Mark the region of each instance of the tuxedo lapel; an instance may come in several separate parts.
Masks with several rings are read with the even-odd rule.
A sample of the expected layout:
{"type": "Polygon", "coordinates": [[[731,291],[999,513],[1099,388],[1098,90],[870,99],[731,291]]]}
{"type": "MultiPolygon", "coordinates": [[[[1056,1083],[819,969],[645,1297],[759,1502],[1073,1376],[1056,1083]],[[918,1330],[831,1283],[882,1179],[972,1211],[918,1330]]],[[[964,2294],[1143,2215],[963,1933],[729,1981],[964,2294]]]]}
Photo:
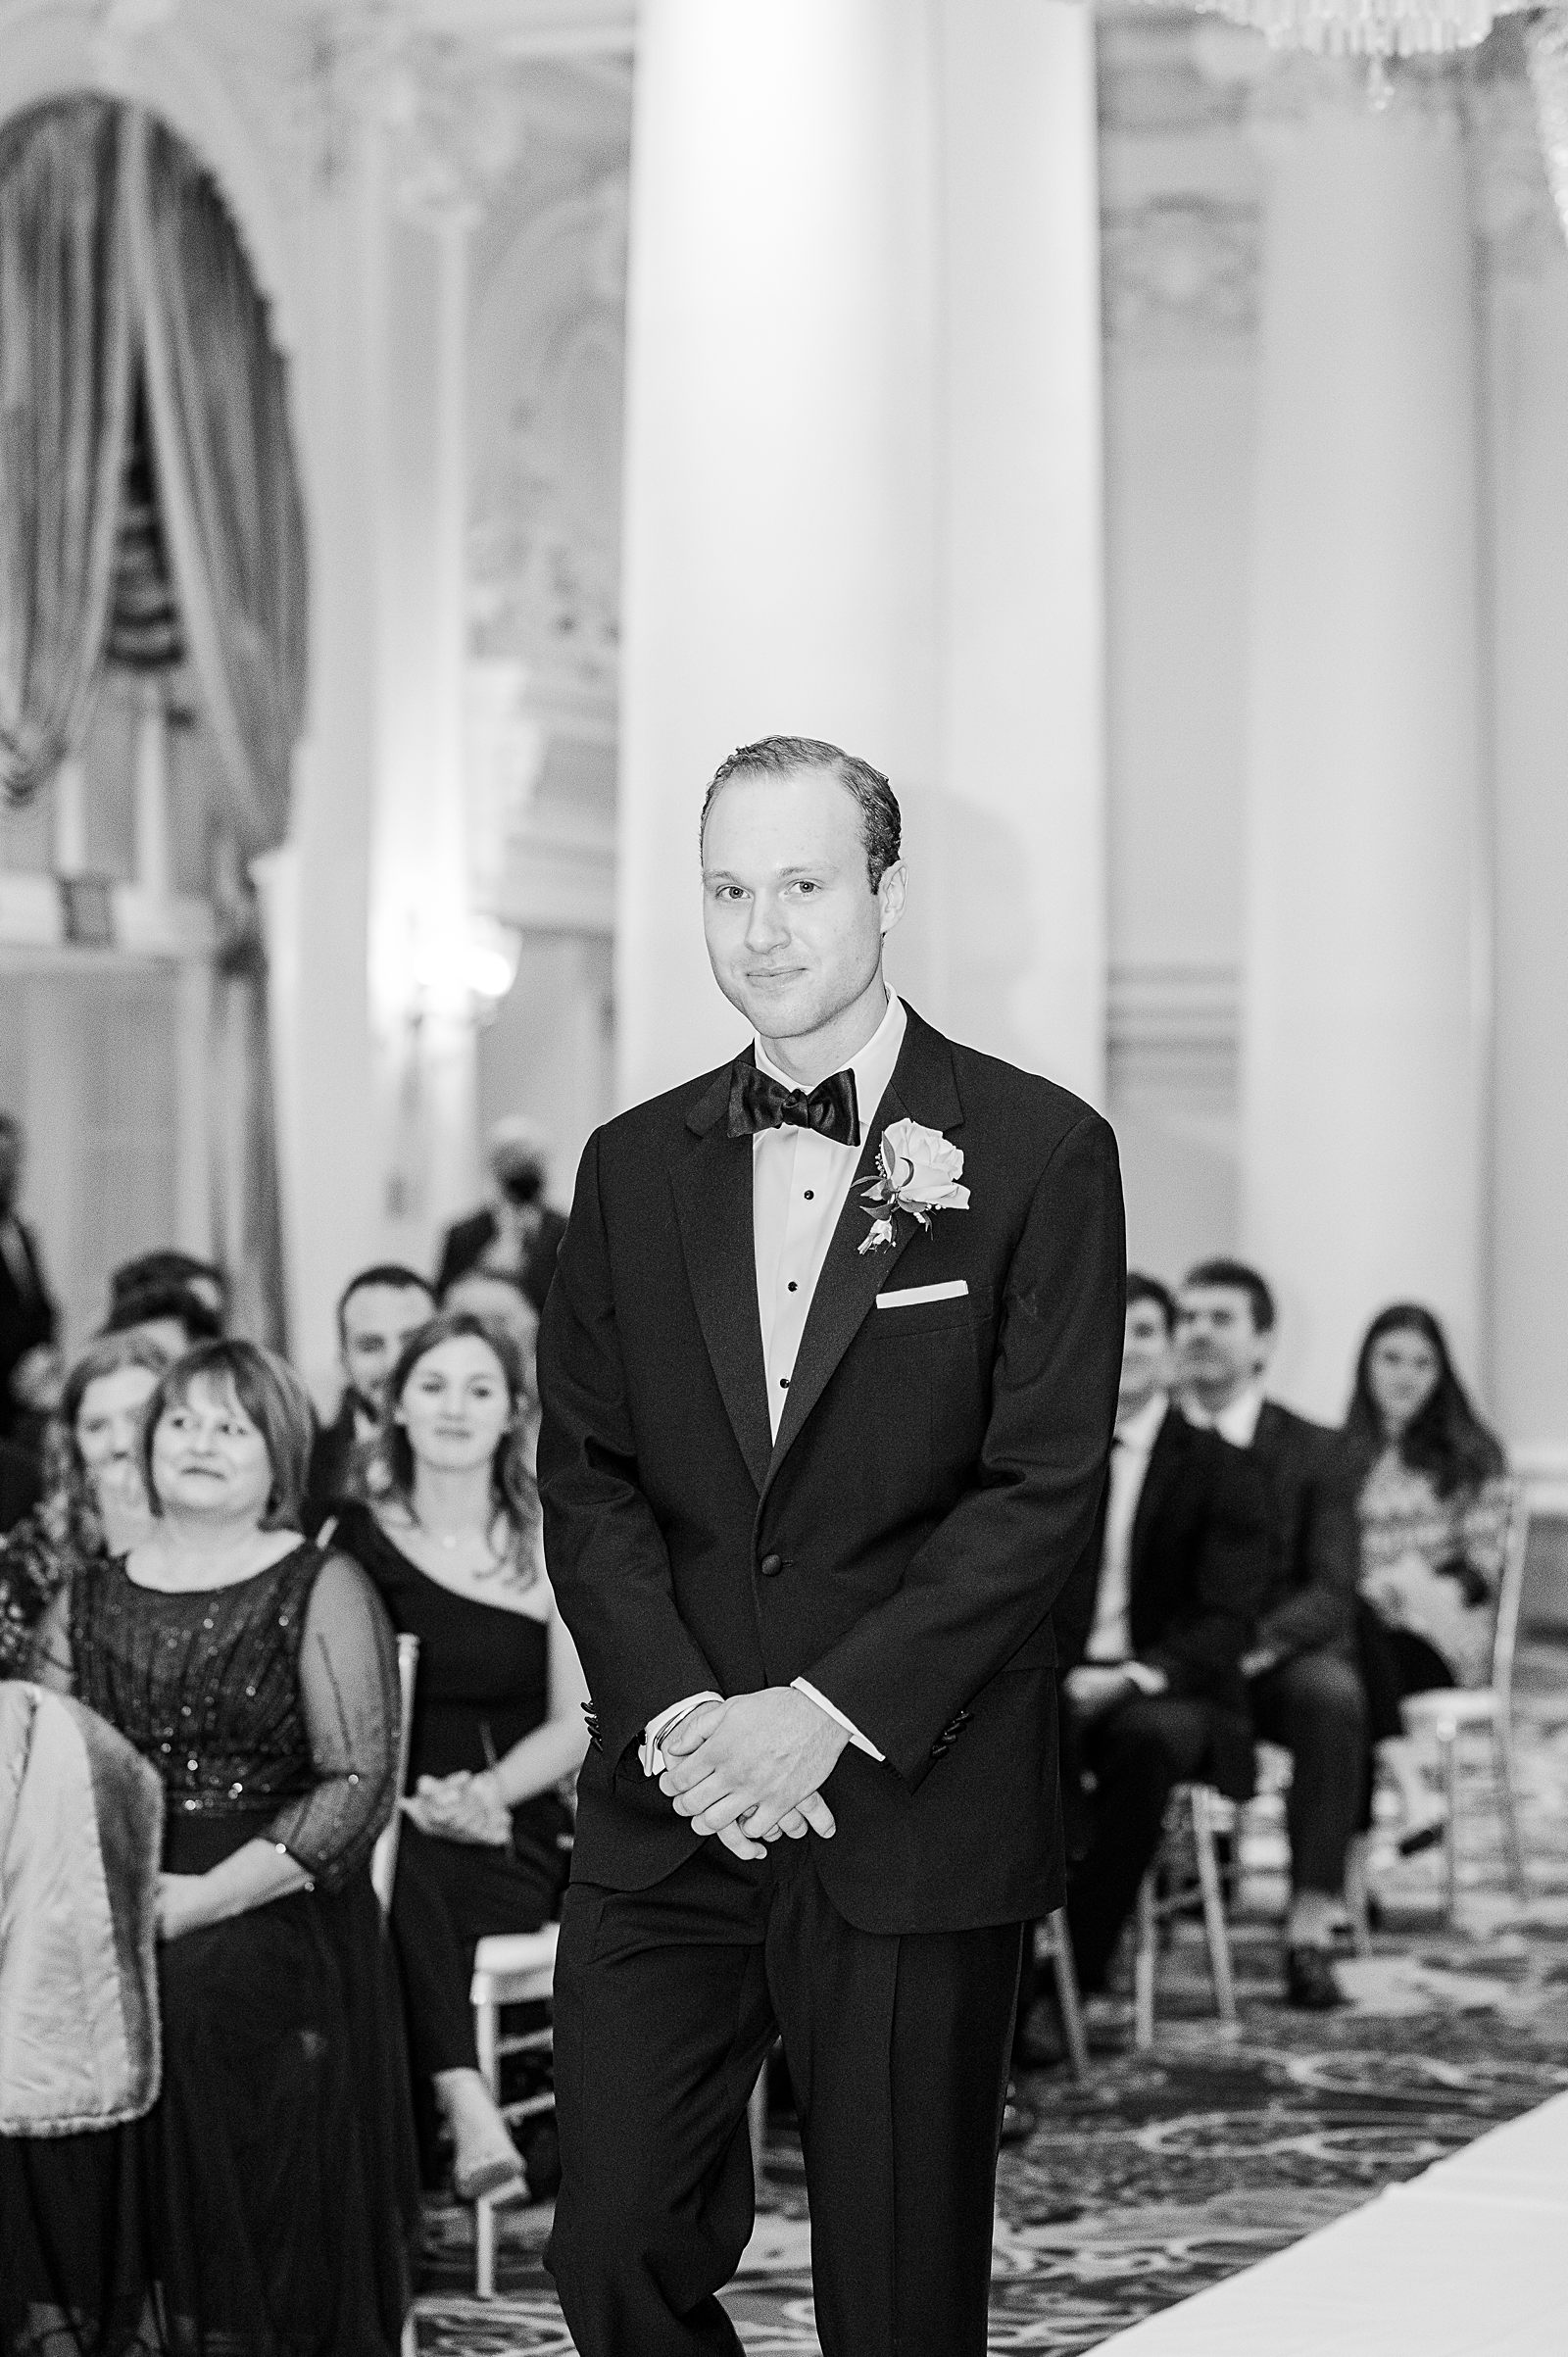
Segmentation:
{"type": "Polygon", "coordinates": [[[884,1129],[905,1117],[947,1132],[961,1123],[962,1110],[946,1043],[906,1007],[907,1030],[894,1074],[879,1106],[866,1109],[860,1161],[828,1248],[805,1326],[786,1403],[762,1488],[765,1492],[918,1227],[908,1214],[898,1215],[894,1246],[862,1254],[859,1249],[871,1225],[862,1191],[876,1174],[877,1152],[884,1129]]]}
{"type": "Polygon", "coordinates": [[[701,1143],[687,1148],[672,1167],[671,1176],[687,1272],[702,1332],[730,1422],[755,1485],[761,1491],[772,1448],[757,1294],[753,1215],[753,1153],[750,1139],[730,1139],[719,1117],[727,1104],[727,1070],[688,1114],[688,1127],[702,1131],[701,1143]]]}

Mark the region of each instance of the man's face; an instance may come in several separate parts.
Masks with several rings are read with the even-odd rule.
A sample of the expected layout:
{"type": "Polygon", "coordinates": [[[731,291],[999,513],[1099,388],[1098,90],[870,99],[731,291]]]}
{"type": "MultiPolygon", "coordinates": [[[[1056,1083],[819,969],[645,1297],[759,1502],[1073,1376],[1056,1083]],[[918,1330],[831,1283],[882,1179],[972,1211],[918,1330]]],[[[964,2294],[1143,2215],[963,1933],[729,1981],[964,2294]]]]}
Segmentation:
{"type": "Polygon", "coordinates": [[[378,1409],[384,1406],[384,1388],[407,1340],[435,1313],[433,1300],[420,1287],[371,1285],[359,1288],[343,1306],[342,1365],[351,1389],[378,1409]]]}
{"type": "Polygon", "coordinates": [[[1160,1303],[1150,1299],[1131,1302],[1126,1313],[1119,1403],[1122,1412],[1136,1411],[1157,1392],[1170,1386],[1171,1374],[1171,1339],[1160,1303]]]}
{"type": "Polygon", "coordinates": [[[23,1144],[20,1132],[8,1126],[0,1126],[0,1213],[9,1211],[15,1200],[20,1182],[23,1159],[23,1144]]]}
{"type": "Polygon", "coordinates": [[[1244,1389],[1263,1370],[1269,1355],[1270,1338],[1256,1332],[1250,1295],[1242,1288],[1219,1286],[1187,1286],[1179,1296],[1176,1340],[1181,1379],[1210,1392],[1244,1389]]]}
{"type": "Polygon", "coordinates": [[[710,812],[704,839],[704,914],[708,951],[720,990],[765,1039],[788,1040],[818,1031],[866,993],[879,971],[882,938],[903,911],[905,871],[895,862],[874,893],[869,883],[859,808],[849,791],[826,771],[803,768],[786,777],[739,774],[720,788],[710,812]]]}

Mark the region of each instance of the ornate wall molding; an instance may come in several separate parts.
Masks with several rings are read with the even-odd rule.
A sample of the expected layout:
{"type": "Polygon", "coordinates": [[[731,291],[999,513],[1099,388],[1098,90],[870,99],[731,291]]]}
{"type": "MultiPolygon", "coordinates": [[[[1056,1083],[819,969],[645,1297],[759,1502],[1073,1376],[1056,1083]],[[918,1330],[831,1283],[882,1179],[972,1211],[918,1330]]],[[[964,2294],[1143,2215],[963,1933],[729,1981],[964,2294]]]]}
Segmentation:
{"type": "Polygon", "coordinates": [[[1171,194],[1105,211],[1102,224],[1104,324],[1107,342],[1123,351],[1146,353],[1250,338],[1257,321],[1260,221],[1255,206],[1202,195],[1171,194]]]}
{"type": "Polygon", "coordinates": [[[1172,1100],[1203,1113],[1233,1114],[1238,1100],[1242,981],[1240,969],[1234,962],[1116,961],[1110,967],[1107,1007],[1108,1074],[1112,1097],[1172,1100]]]}

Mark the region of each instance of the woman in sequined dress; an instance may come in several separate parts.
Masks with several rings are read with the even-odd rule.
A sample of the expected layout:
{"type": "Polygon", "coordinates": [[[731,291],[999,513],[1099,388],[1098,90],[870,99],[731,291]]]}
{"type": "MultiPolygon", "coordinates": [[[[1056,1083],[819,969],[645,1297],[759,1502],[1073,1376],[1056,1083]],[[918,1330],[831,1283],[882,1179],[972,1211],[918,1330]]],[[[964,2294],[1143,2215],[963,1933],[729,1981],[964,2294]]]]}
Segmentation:
{"type": "Polygon", "coordinates": [[[36,1673],[98,1711],[154,1763],[166,1786],[166,1842],[158,1898],[164,2087],[151,2113],[126,2128],[45,2139],[0,2138],[0,2348],[23,2357],[392,2357],[408,2310],[417,2199],[395,1989],[368,1859],[395,1799],[398,1713],[395,1648],[386,1617],[360,1567],[302,1541],[294,1524],[312,1433],[306,1395],[283,1363],[243,1342],[200,1345],[162,1379],[147,1405],[143,1454],[155,1525],[128,1555],[74,1579],[41,1623],[36,1673]]]}
{"type": "Polygon", "coordinates": [[[143,1335],[130,1333],[104,1337],[86,1349],[68,1376],[46,1442],[46,1490],[43,1498],[0,1543],[0,1679],[25,1676],[38,1623],[54,1598],[75,1574],[122,1553],[146,1536],[152,1524],[140,1465],[139,1437],[144,1404],[171,1359],[161,1345],[143,1335]]]}

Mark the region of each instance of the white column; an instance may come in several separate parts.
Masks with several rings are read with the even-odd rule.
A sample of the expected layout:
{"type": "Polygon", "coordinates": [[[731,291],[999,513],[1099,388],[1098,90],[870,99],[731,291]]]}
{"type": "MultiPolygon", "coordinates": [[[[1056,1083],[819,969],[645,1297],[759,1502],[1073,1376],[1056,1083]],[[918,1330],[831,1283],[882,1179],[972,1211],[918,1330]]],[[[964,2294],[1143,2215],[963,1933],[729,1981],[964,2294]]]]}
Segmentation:
{"type": "Polygon", "coordinates": [[[134,752],[134,868],[137,887],[157,903],[167,900],[172,888],[169,796],[168,728],[164,684],[156,672],[139,680],[136,686],[134,752]]]}
{"type": "Polygon", "coordinates": [[[1411,1296],[1438,1309],[1471,1372],[1480,1334],[1482,1039],[1486,1009],[1480,768],[1475,296],[1464,158],[1456,117],[1443,94],[1423,105],[1401,79],[1387,114],[1367,109],[1358,74],[1318,72],[1306,106],[1268,128],[1250,679],[1247,939],[1243,1032],[1243,1229],[1246,1252],[1278,1281],[1287,1311],[1280,1387],[1314,1413],[1343,1413],[1358,1335],[1381,1304],[1411,1296]]]}
{"type": "Polygon", "coordinates": [[[633,150],[617,966],[618,1095],[629,1102],[731,1052],[745,1034],[712,986],[702,946],[696,834],[703,783],[736,743],[775,731],[831,738],[887,769],[906,809],[913,908],[892,969],[927,1014],[982,1045],[1096,1088],[1102,1038],[1099,476],[1092,27],[1080,10],[1008,0],[650,0],[642,18],[633,150]]]}
{"type": "Polygon", "coordinates": [[[438,217],[395,221],[388,241],[393,288],[385,328],[388,369],[378,499],[382,505],[379,783],[371,878],[371,972],[383,1089],[400,1107],[390,1155],[396,1191],[385,1203],[398,1255],[422,1264],[440,1224],[471,1205],[476,1194],[475,1032],[466,973],[470,911],[464,761],[466,257],[466,221],[454,207],[438,217]]]}
{"type": "Polygon", "coordinates": [[[380,1124],[373,1083],[367,945],[369,900],[369,850],[376,797],[377,502],[374,466],[386,365],[380,341],[384,226],[375,179],[358,153],[329,184],[314,188],[305,254],[304,341],[295,361],[294,391],[311,548],[310,712],[295,778],[294,815],[289,843],[263,865],[281,1153],[291,1350],[312,1382],[328,1381],[334,1355],[333,1303],[347,1275],[385,1250],[380,1124]]]}

